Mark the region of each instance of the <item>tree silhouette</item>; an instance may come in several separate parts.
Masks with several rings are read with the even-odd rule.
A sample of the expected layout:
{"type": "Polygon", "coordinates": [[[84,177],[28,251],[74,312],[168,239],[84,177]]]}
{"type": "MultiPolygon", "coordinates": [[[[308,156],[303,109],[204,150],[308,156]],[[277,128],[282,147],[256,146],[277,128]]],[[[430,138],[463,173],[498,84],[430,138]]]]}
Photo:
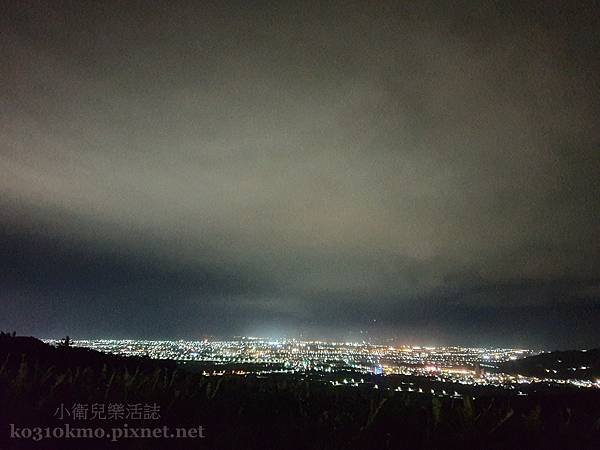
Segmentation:
{"type": "Polygon", "coordinates": [[[65,347],[69,347],[72,345],[72,341],[68,335],[61,341],[60,346],[65,347]]]}

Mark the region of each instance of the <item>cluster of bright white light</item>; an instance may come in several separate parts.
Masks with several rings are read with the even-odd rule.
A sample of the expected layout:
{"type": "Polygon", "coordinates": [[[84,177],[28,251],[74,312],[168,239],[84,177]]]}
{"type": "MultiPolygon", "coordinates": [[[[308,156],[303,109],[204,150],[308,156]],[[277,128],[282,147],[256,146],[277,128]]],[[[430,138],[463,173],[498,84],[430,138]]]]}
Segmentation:
{"type": "MultiPolygon", "coordinates": [[[[497,368],[499,363],[536,354],[530,350],[493,348],[396,346],[381,345],[369,343],[286,340],[271,340],[244,337],[230,340],[201,340],[197,341],[177,340],[121,340],[107,339],[74,341],[73,345],[116,354],[185,361],[201,361],[222,364],[260,364],[273,366],[253,369],[252,373],[291,373],[310,371],[329,373],[347,369],[370,374],[397,374],[429,377],[439,381],[475,385],[490,385],[514,389],[517,385],[543,382],[561,384],[566,383],[581,387],[600,387],[600,383],[577,379],[559,380],[549,377],[543,378],[516,376],[488,370],[497,368]]],[[[243,374],[248,373],[248,369],[235,369],[234,373],[243,374]]],[[[212,370],[211,374],[225,374],[227,370],[212,370]]],[[[46,340],[55,344],[56,340],[46,340]]]]}
{"type": "Polygon", "coordinates": [[[276,363],[307,368],[343,366],[357,368],[385,365],[393,366],[408,365],[429,365],[446,367],[482,365],[487,365],[523,357],[533,353],[527,350],[511,349],[496,349],[457,347],[429,347],[407,346],[397,347],[367,343],[285,340],[276,341],[253,338],[241,338],[224,341],[203,340],[199,341],[135,340],[82,340],[74,341],[74,345],[112,353],[180,360],[207,361],[229,363],[276,363]]]}

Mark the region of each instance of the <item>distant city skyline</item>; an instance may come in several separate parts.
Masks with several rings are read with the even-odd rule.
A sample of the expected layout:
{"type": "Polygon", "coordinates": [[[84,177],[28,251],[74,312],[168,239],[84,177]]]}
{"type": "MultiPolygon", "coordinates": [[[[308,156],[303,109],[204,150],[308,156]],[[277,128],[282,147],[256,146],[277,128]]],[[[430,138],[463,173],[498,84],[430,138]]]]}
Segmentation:
{"type": "MultiPolygon", "coordinates": [[[[351,376],[356,374],[375,375],[396,375],[417,377],[418,382],[407,380],[397,386],[395,390],[431,394],[446,397],[462,398],[464,386],[501,387],[519,395],[528,395],[520,390],[529,390],[531,386],[541,385],[557,387],[567,384],[572,387],[595,389],[600,388],[600,380],[593,377],[592,367],[577,365],[565,366],[560,359],[553,358],[553,365],[541,370],[542,376],[529,376],[504,372],[505,364],[528,360],[542,352],[525,349],[448,346],[398,346],[382,344],[288,339],[272,340],[246,337],[236,339],[218,340],[122,340],[106,339],[69,341],[70,346],[83,347],[111,354],[175,361],[189,369],[201,370],[204,375],[224,375],[228,373],[245,376],[249,374],[263,375],[300,373],[335,377],[328,381],[335,386],[347,386],[358,387],[365,384],[364,379],[351,376]],[[432,389],[431,383],[452,383],[453,389],[432,389]],[[342,381],[335,379],[347,375],[342,381]]],[[[47,344],[65,346],[65,340],[46,340],[47,344]]],[[[375,388],[373,379],[365,382],[375,388]]],[[[586,350],[579,352],[570,352],[585,356],[586,350]]]]}

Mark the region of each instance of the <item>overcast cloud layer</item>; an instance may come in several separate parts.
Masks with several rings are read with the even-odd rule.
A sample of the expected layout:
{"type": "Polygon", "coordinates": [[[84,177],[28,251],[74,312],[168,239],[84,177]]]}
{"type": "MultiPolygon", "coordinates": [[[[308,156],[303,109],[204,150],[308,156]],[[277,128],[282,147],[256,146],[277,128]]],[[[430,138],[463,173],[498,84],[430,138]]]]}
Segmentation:
{"type": "Polygon", "coordinates": [[[413,342],[535,345],[549,348],[600,345],[600,276],[599,215],[600,181],[600,20],[593,3],[480,2],[390,2],[286,5],[276,2],[251,9],[246,5],[200,2],[126,3],[18,1],[3,5],[0,48],[0,303],[0,327],[41,335],[176,337],[237,334],[394,337],[413,342]]]}

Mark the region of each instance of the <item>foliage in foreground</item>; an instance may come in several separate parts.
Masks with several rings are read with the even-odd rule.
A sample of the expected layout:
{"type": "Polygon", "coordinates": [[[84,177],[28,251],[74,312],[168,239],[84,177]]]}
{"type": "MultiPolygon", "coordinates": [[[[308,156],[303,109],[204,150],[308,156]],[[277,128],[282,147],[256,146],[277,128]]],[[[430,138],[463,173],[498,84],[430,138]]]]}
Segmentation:
{"type": "MultiPolygon", "coordinates": [[[[316,379],[286,375],[264,377],[231,375],[211,377],[182,370],[171,363],[135,358],[123,358],[70,347],[51,348],[39,342],[14,345],[3,338],[0,348],[0,423],[3,428],[0,439],[0,448],[122,448],[141,449],[164,448],[255,449],[356,449],[475,448],[496,449],[561,448],[584,449],[600,448],[600,397],[592,392],[522,397],[502,396],[453,399],[369,387],[335,387],[316,379]],[[8,439],[8,424],[55,426],[63,423],[52,416],[59,404],[128,402],[156,403],[161,406],[161,420],[143,426],[167,425],[177,427],[203,425],[207,437],[201,441],[137,440],[121,441],[117,445],[97,440],[79,441],[44,441],[36,443],[8,439]]],[[[107,426],[107,421],[86,421],[85,426],[107,426]]]]}

